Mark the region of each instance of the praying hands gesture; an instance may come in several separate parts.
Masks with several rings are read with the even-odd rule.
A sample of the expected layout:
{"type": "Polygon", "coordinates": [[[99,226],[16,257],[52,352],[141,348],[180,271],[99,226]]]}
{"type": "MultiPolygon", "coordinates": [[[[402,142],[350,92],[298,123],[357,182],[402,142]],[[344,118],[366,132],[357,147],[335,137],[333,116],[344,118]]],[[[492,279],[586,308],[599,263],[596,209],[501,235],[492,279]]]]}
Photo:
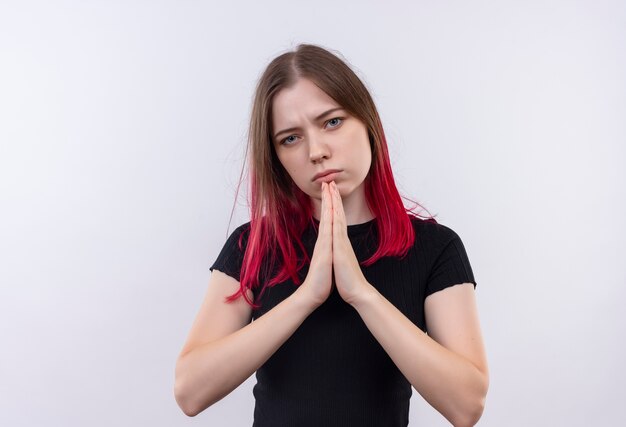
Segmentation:
{"type": "Polygon", "coordinates": [[[363,274],[347,234],[347,225],[341,196],[335,182],[331,181],[330,183],[323,182],[321,188],[322,196],[320,220],[318,237],[314,247],[308,274],[302,286],[309,294],[316,306],[321,305],[328,297],[332,289],[333,279],[339,293],[343,300],[352,305],[360,298],[372,290],[372,286],[368,283],[363,274]]]}

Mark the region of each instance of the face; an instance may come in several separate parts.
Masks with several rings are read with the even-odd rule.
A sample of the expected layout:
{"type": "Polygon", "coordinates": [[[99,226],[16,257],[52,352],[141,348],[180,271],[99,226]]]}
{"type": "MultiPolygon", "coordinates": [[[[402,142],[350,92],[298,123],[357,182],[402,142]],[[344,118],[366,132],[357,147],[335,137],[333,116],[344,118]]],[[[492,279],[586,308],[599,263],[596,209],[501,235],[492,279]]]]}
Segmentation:
{"type": "Polygon", "coordinates": [[[363,183],[368,173],[371,163],[371,150],[367,129],[364,123],[352,116],[309,79],[299,79],[293,87],[281,90],[275,97],[272,106],[273,126],[272,143],[279,160],[294,182],[303,192],[316,199],[321,199],[321,183],[335,181],[342,198],[355,197],[364,201],[364,190],[363,183]],[[338,171],[319,179],[314,179],[315,175],[330,170],[338,171]]]}

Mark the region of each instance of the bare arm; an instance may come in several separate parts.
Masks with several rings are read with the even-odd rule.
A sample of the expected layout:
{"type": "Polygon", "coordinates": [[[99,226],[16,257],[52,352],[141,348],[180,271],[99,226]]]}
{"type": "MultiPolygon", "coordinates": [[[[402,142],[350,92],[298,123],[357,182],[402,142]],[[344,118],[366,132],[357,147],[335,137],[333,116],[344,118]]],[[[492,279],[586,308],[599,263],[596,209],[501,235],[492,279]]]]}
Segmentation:
{"type": "MultiPolygon", "coordinates": [[[[332,227],[328,188],[323,186],[322,213],[318,236],[314,247],[309,270],[304,281],[293,294],[250,324],[252,309],[242,297],[228,305],[224,301],[224,297],[235,293],[240,287],[240,282],[215,269],[203,304],[197,316],[187,341],[176,363],[174,393],[177,402],[186,415],[194,416],[224,397],[241,384],[270,358],[312,312],[328,298],[332,289],[332,227]]],[[[248,298],[253,300],[253,292],[247,289],[248,298]]]]}
{"type": "Polygon", "coordinates": [[[482,415],[489,382],[487,365],[474,297],[473,284],[468,283],[450,287],[426,297],[425,312],[429,336],[409,320],[391,303],[374,288],[360,300],[353,304],[368,328],[416,390],[438,411],[455,426],[473,426],[482,415]]]}
{"type": "Polygon", "coordinates": [[[176,363],[174,393],[178,404],[186,415],[195,416],[227,395],[241,384],[272,356],[276,351],[296,330],[309,314],[315,310],[316,305],[311,303],[310,298],[304,297],[301,286],[290,296],[253,322],[249,323],[251,310],[249,305],[241,298],[233,303],[241,305],[232,307],[221,301],[221,297],[234,293],[240,282],[214,269],[214,276],[220,277],[213,284],[213,290],[221,285],[222,291],[212,296],[208,293],[189,338],[176,363]],[[221,319],[211,313],[222,313],[221,319]],[[225,320],[223,316],[230,316],[230,320],[225,320]]]}

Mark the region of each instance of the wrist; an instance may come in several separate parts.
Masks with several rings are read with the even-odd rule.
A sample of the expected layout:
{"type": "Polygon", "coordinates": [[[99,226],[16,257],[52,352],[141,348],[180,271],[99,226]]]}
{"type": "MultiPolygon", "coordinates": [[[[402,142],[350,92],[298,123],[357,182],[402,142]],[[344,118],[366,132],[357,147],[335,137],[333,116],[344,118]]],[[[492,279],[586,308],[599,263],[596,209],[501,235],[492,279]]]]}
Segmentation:
{"type": "Polygon", "coordinates": [[[370,284],[366,282],[366,286],[364,286],[362,291],[355,297],[351,300],[349,304],[358,311],[364,306],[370,303],[380,295],[376,288],[370,284]]]}
{"type": "Polygon", "coordinates": [[[314,298],[310,294],[305,286],[304,288],[304,283],[301,283],[293,294],[293,297],[302,305],[303,309],[309,313],[313,312],[316,309],[324,302],[319,302],[314,298]]]}

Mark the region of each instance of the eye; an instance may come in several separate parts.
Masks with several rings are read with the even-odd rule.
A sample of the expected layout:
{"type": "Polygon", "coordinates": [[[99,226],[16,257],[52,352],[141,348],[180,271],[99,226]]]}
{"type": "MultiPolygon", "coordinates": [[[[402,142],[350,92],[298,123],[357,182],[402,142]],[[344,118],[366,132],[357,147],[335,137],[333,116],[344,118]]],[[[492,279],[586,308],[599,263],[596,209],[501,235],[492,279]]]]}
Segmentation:
{"type": "MultiPolygon", "coordinates": [[[[334,117],[336,118],[329,119],[325,124],[329,124],[333,122],[337,124],[331,126],[331,128],[335,128],[339,127],[342,123],[344,119],[345,118],[339,117],[334,117]]],[[[294,135],[290,135],[282,140],[281,142],[280,140],[280,145],[294,145],[291,143],[295,142],[295,140],[291,140],[289,139],[293,137],[296,138],[296,136],[294,135]]]]}
{"type": "Polygon", "coordinates": [[[339,117],[335,117],[327,121],[329,124],[334,121],[338,121],[340,122],[336,125],[330,127],[336,128],[337,127],[343,122],[343,118],[339,117]]]}
{"type": "Polygon", "coordinates": [[[292,145],[288,143],[288,141],[291,137],[295,137],[295,135],[291,135],[283,139],[280,143],[282,145],[292,145]]]}

